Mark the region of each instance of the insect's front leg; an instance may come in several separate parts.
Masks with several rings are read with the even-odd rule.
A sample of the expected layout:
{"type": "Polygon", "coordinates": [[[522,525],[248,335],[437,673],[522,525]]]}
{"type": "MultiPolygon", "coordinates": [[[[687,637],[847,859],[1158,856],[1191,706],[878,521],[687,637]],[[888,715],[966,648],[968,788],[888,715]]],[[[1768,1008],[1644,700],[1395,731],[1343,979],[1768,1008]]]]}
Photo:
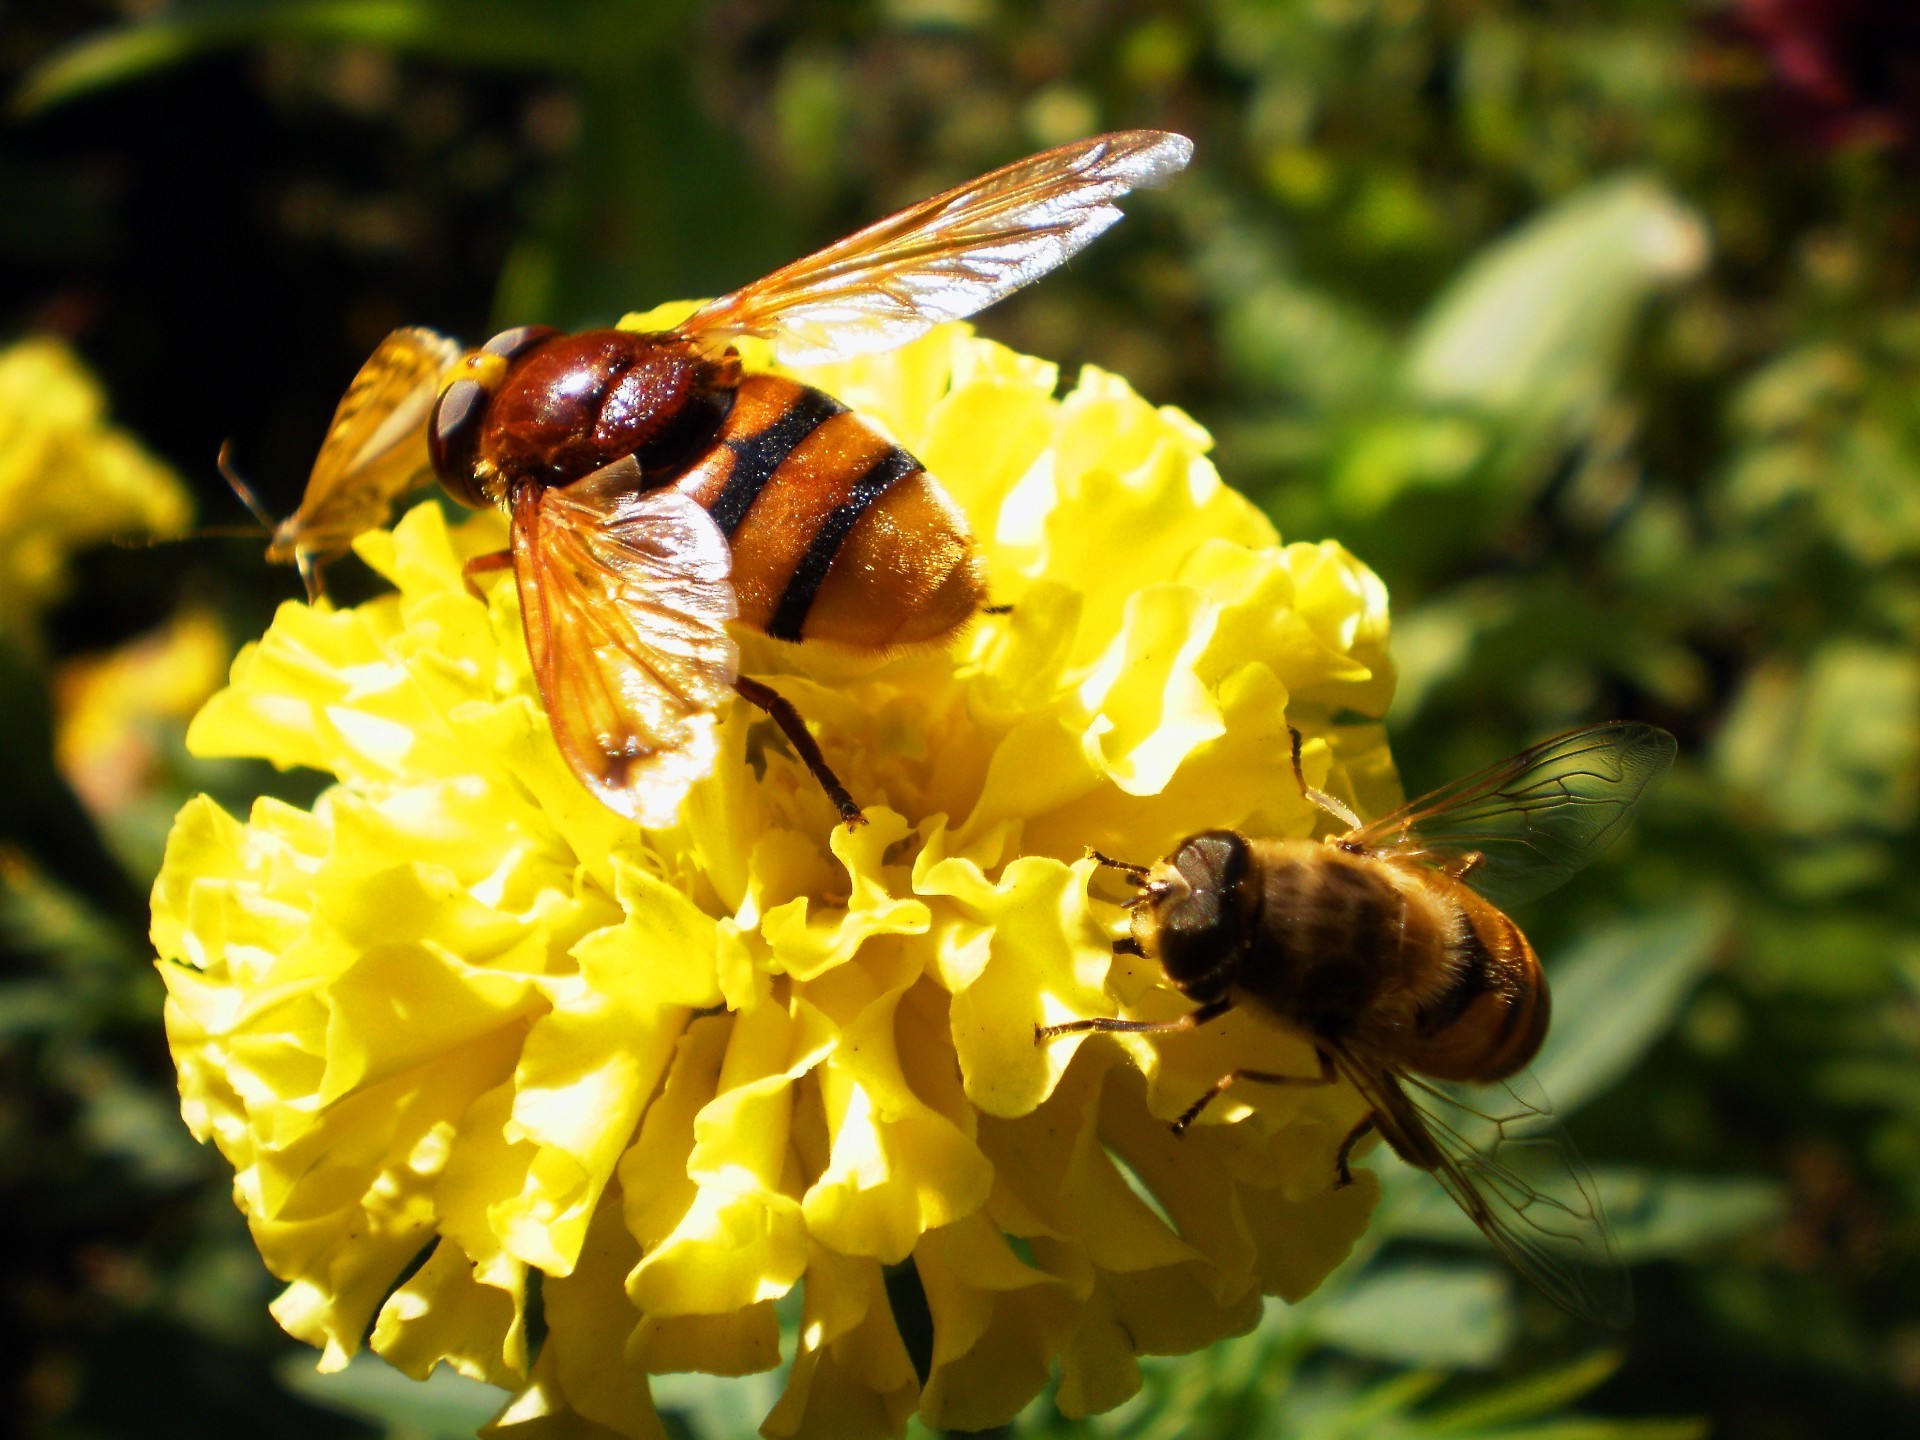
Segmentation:
{"type": "Polygon", "coordinates": [[[1221,999],[1204,1005],[1172,1021],[1127,1020],[1113,1017],[1086,1018],[1052,1025],[1035,1025],[1035,1045],[1069,1034],[1094,1032],[1105,1033],[1158,1034],[1178,1033],[1196,1028],[1225,1013],[1233,1007],[1231,999],[1221,999]]]}
{"type": "Polygon", "coordinates": [[[478,555],[468,560],[462,567],[462,575],[468,590],[475,598],[485,600],[485,594],[477,581],[480,576],[511,568],[513,563],[512,550],[504,549],[499,551],[478,555]]]}

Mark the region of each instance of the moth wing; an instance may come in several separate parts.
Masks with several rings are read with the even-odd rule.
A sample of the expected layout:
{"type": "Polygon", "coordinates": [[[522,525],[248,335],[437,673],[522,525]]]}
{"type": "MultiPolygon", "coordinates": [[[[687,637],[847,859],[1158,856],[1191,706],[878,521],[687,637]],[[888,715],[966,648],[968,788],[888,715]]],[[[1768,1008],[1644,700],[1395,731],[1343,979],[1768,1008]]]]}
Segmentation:
{"type": "Polygon", "coordinates": [[[395,502],[433,476],[427,446],[427,420],[445,378],[462,354],[454,340],[422,327],[406,327],[388,334],[359,370],[336,409],[297,510],[276,528],[270,559],[300,561],[305,572],[314,556],[323,559],[343,553],[357,535],[387,522],[395,502]]]}
{"type": "Polygon", "coordinates": [[[677,329],[699,338],[750,335],[771,338],[784,364],[814,364],[900,346],[940,322],[972,315],[1064,262],[1122,216],[1114,201],[1134,188],[1155,185],[1186,167],[1193,142],[1175,133],[1142,130],[1101,135],[1032,155],[902,210],[703,307],[677,329]]]}
{"type": "Polygon", "coordinates": [[[711,769],[715,751],[715,711],[737,675],[737,649],[725,628],[736,612],[730,552],[724,536],[704,507],[672,488],[642,489],[639,465],[631,456],[562,488],[521,487],[513,494],[513,558],[527,641],[536,679],[562,755],[581,781],[612,810],[652,827],[671,824],[688,788],[711,769]]]}

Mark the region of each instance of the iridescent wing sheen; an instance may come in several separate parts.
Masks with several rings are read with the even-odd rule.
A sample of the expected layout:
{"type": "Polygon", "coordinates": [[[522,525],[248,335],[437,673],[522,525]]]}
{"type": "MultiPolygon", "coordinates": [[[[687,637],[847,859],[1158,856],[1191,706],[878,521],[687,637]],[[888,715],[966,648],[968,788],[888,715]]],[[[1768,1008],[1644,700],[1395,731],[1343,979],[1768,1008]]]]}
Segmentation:
{"type": "Polygon", "coordinates": [[[1615,838],[1643,794],[1668,771],[1677,749],[1673,736],[1654,726],[1631,722],[1609,722],[1562,734],[1422,797],[1340,838],[1376,853],[1439,864],[1476,857],[1462,872],[1464,881],[1500,906],[1515,904],[1550,891],[1599,854],[1615,838]]]}
{"type": "Polygon", "coordinates": [[[1165,131],[1126,131],[1098,136],[1027,157],[899,212],[704,307],[677,328],[697,338],[751,335],[771,338],[785,364],[810,364],[893,348],[942,322],[971,315],[1064,262],[1122,216],[1113,201],[1132,189],[1158,184],[1186,166],[1192,152],[1191,140],[1165,131]]]}
{"type": "Polygon", "coordinates": [[[737,651],[725,628],[736,612],[729,545],[713,519],[698,503],[672,488],[642,489],[640,466],[631,456],[564,487],[521,486],[513,493],[513,557],[531,663],[561,752],[579,779],[609,808],[649,826],[670,825],[689,786],[709,771],[715,754],[714,710],[729,692],[737,672],[737,651]]]}
{"type": "Polygon", "coordinates": [[[442,384],[462,353],[456,341],[425,328],[411,327],[392,331],[361,367],[336,409],[298,509],[276,527],[268,554],[271,561],[298,563],[312,599],[320,595],[319,566],[345,552],[355,536],[386,523],[397,500],[433,477],[427,446],[427,421],[442,384]]]}
{"type": "Polygon", "coordinates": [[[1633,1309],[1630,1277],[1615,1256],[1598,1192],[1589,1170],[1525,1072],[1510,1082],[1475,1087],[1472,1095],[1440,1087],[1353,1052],[1334,1048],[1335,1065],[1371,1105],[1383,1137],[1406,1162],[1432,1173],[1464,1213],[1523,1277],[1570,1313],[1616,1329],[1630,1324],[1633,1309]]]}

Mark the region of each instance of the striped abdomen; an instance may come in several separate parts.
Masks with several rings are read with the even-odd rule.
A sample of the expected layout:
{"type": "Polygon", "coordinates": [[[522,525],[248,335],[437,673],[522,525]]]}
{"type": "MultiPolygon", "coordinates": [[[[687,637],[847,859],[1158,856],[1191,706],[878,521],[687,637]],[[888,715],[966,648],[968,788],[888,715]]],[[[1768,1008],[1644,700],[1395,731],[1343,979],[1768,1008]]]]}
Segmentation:
{"type": "Polygon", "coordinates": [[[985,604],[983,579],[970,534],[956,506],[916,461],[824,392],[777,376],[751,375],[741,378],[730,410],[709,447],[671,481],[709,510],[732,545],[739,619],[784,640],[824,640],[869,649],[943,641],[971,619],[985,604]]]}
{"type": "Polygon", "coordinates": [[[505,507],[518,485],[562,486],[628,457],[638,461],[649,485],[676,485],[709,510],[732,545],[738,619],[783,640],[827,640],[867,649],[944,641],[976,614],[984,604],[984,577],[960,511],[914,459],[822,392],[783,378],[741,374],[737,356],[713,357],[685,336],[606,329],[564,335],[541,326],[505,331],[465,358],[437,401],[428,431],[432,464],[450,494],[465,505],[505,507]]]}
{"type": "Polygon", "coordinates": [[[1254,841],[1260,901],[1236,984],[1246,997],[1314,1034],[1353,1045],[1395,1064],[1442,1079],[1498,1080],[1528,1063],[1544,1038],[1548,1015],[1546,987],[1533,950],[1511,920],[1460,882],[1424,866],[1344,851],[1316,840],[1254,841]]]}

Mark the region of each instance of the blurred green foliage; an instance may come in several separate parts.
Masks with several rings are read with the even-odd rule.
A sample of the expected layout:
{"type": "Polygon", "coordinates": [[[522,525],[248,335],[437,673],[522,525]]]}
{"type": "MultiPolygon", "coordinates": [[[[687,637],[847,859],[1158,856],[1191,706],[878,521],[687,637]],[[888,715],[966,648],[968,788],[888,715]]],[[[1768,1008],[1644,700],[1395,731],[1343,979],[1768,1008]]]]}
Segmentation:
{"type": "MultiPolygon", "coordinates": [[[[1740,5],[1603,0],[1081,0],[1027,7],[972,0],[725,0],[173,0],[123,21],[105,7],[24,6],[1,49],[18,111],[0,178],[9,329],[66,328],[101,369],[130,424],[201,483],[216,439],[232,432],[290,495],[341,381],[389,324],[585,323],[672,296],[716,293],[942,184],[1091,130],[1156,123],[1197,137],[1196,168],[1073,266],[984,317],[987,332],[1071,364],[1094,359],[1210,425],[1225,475],[1267,505],[1289,538],[1337,537],[1383,574],[1396,607],[1395,752],[1414,791],[1590,717],[1643,716],[1676,730],[1684,759],[1629,841],[1525,922],[1556,974],[1556,1028],[1539,1073],[1594,1161],[1641,1292],[1637,1326],[1606,1353],[1501,1271],[1431,1184],[1396,1173],[1365,1253],[1307,1302],[1201,1357],[1151,1364],[1141,1397],[1078,1428],[1036,1406],[1021,1434],[1621,1437],[1700,1433],[1766,1437],[1920,1429],[1920,889],[1920,347],[1914,136],[1810,121],[1740,5]]],[[[102,842],[53,773],[46,703],[9,702],[6,733],[39,829],[8,811],[0,1126],[14,1407],[28,1433],[467,1433],[492,1401],[460,1383],[400,1387],[373,1365],[316,1380],[265,1323],[268,1287],[211,1164],[172,1122],[155,992],[125,899],[157,858],[105,816],[102,842]]],[[[182,593],[212,600],[249,634],[286,578],[206,556],[102,556],[52,628],[53,659],[117,642],[182,593]]],[[[767,1406],[757,1383],[681,1377],[660,1392],[685,1434],[743,1435],[767,1406]]],[[[163,801],[209,786],[230,802],[297,778],[194,769],[174,748],[151,780],[163,801]]],[[[1865,107],[1881,70],[1920,64],[1920,39],[1895,29],[1831,63],[1865,107]]],[[[28,659],[9,659],[9,694],[29,698],[44,682],[28,659]]]]}

